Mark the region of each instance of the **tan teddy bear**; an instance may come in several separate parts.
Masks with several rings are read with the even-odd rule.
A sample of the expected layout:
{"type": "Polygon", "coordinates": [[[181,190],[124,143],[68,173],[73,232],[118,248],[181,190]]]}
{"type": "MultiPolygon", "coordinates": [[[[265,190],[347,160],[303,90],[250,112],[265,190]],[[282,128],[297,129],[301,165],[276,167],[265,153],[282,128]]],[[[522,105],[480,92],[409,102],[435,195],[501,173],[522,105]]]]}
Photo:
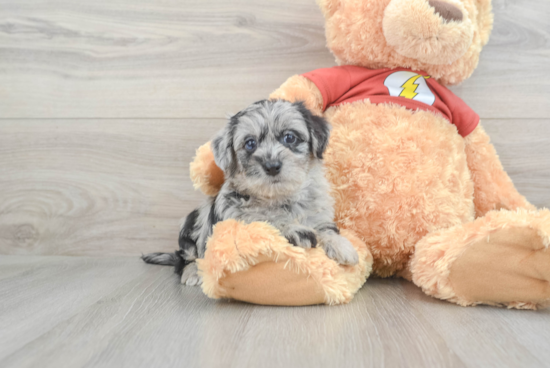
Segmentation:
{"type": "MultiPolygon", "coordinates": [[[[396,275],[411,280],[429,295],[464,305],[486,304],[531,309],[547,306],[550,302],[550,212],[546,209],[538,211],[519,194],[503,168],[475,112],[445,87],[465,81],[476,68],[481,50],[488,40],[493,20],[490,0],[318,0],[326,20],[327,44],[337,59],[338,67],[318,70],[290,78],[269,97],[303,102],[316,114],[324,116],[333,126],[325,161],[336,204],[336,221],[357,248],[362,259],[358,266],[343,267],[326,258],[320,249],[305,250],[291,247],[274,229],[265,224],[246,225],[231,221],[218,224],[210,241],[205,259],[199,265],[204,277],[204,290],[210,297],[227,297],[263,304],[305,305],[324,302],[332,304],[348,302],[372,270],[375,275],[385,277],[396,275]]],[[[200,148],[190,171],[196,185],[209,195],[214,195],[223,181],[223,173],[215,166],[209,145],[200,148]]]]}

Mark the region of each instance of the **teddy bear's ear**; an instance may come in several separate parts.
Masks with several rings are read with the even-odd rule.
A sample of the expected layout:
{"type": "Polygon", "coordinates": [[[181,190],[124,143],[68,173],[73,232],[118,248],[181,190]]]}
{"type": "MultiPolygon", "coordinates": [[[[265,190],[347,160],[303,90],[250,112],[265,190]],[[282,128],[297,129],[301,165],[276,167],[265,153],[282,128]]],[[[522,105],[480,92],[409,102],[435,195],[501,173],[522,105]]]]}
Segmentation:
{"type": "Polygon", "coordinates": [[[492,4],[491,0],[476,0],[476,4],[478,9],[479,16],[478,17],[478,28],[481,36],[482,44],[485,45],[489,40],[490,35],[493,27],[494,16],[492,10],[492,4]]]}
{"type": "Polygon", "coordinates": [[[325,17],[325,18],[329,18],[333,16],[334,14],[338,9],[340,7],[343,0],[317,0],[317,2],[323,13],[325,17]]]}

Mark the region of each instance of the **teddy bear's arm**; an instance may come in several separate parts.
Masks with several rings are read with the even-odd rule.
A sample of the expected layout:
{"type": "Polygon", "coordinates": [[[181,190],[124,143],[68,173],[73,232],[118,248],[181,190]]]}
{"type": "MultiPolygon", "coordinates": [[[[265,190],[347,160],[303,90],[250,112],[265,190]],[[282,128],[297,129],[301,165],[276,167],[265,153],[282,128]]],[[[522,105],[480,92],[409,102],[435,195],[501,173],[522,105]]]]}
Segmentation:
{"type": "Polygon", "coordinates": [[[488,211],[496,209],[503,209],[514,210],[519,208],[530,209],[536,209],[517,190],[506,172],[503,168],[495,149],[491,143],[489,137],[481,125],[478,125],[474,131],[465,138],[468,167],[471,171],[474,184],[474,203],[476,211],[476,217],[484,216],[488,211]]]}
{"type": "Polygon", "coordinates": [[[308,79],[300,75],[294,75],[288,79],[276,90],[268,97],[271,99],[283,99],[292,102],[303,101],[306,107],[315,115],[322,115],[323,103],[323,98],[321,93],[314,83],[308,79]]]}
{"type": "Polygon", "coordinates": [[[209,141],[197,149],[196,155],[190,165],[190,176],[194,184],[194,189],[200,189],[206,196],[216,196],[224,182],[224,171],[216,165],[211,147],[211,142],[209,141]]]}

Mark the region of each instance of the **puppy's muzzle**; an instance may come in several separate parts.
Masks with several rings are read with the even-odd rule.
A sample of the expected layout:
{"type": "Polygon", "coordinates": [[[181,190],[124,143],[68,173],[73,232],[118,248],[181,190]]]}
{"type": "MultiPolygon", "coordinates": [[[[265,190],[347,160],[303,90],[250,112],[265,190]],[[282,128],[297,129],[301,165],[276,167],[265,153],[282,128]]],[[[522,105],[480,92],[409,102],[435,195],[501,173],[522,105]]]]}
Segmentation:
{"type": "Polygon", "coordinates": [[[265,171],[268,175],[273,176],[275,176],[279,174],[281,170],[283,164],[279,161],[267,161],[263,163],[264,172],[265,171]]]}

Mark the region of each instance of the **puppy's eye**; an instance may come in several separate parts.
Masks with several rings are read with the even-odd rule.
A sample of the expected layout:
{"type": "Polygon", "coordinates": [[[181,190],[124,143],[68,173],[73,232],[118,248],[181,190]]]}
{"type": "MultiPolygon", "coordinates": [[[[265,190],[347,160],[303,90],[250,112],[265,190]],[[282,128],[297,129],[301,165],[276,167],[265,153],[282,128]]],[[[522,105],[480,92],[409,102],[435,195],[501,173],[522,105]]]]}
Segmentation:
{"type": "Polygon", "coordinates": [[[256,140],[252,139],[250,139],[245,142],[245,149],[250,152],[254,151],[255,150],[257,145],[256,140]]]}
{"type": "Polygon", "coordinates": [[[295,143],[297,139],[293,134],[289,133],[283,137],[283,141],[284,143],[289,145],[295,143]]]}

